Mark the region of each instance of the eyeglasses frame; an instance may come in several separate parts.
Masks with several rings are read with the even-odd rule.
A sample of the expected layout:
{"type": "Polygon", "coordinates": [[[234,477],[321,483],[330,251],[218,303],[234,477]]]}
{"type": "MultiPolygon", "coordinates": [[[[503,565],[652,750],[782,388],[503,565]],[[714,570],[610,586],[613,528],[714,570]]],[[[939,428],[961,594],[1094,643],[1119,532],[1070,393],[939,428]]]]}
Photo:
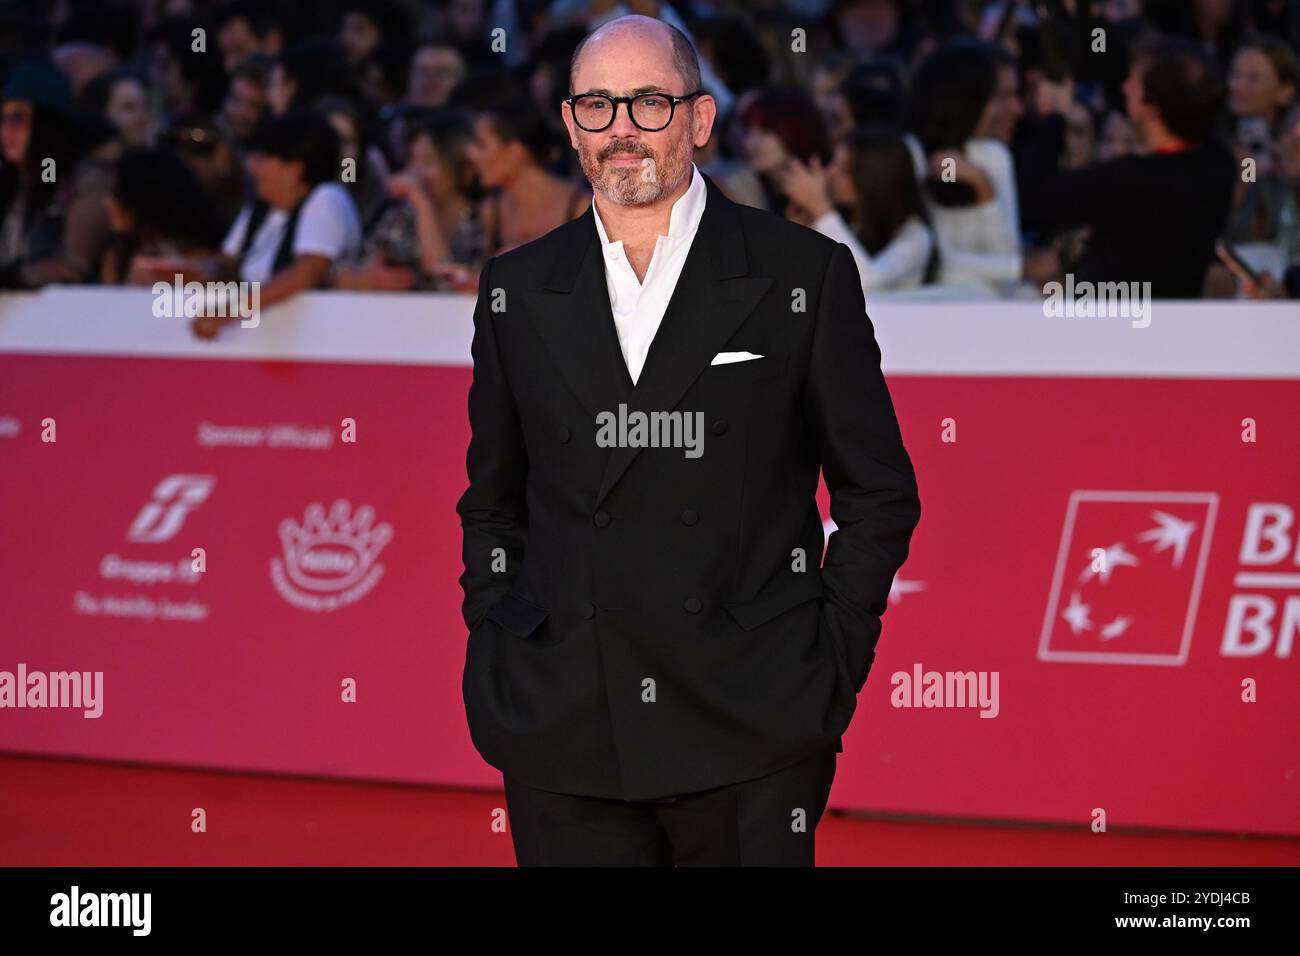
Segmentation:
{"type": "Polygon", "coordinates": [[[626,104],[628,115],[634,126],[645,132],[658,132],[668,128],[674,120],[676,107],[679,103],[692,100],[701,95],[707,95],[703,89],[698,89],[690,93],[680,96],[657,91],[641,93],[631,96],[616,97],[601,93],[589,93],[575,94],[565,98],[561,102],[569,105],[570,111],[578,128],[586,132],[601,132],[611,127],[616,120],[619,104],[626,104]],[[670,101],[670,113],[668,121],[662,126],[655,129],[647,129],[637,122],[631,108],[632,101],[643,96],[660,96],[670,101]],[[590,129],[582,125],[577,119],[575,101],[584,97],[599,97],[610,101],[613,105],[609,122],[599,129],[590,129]]]}

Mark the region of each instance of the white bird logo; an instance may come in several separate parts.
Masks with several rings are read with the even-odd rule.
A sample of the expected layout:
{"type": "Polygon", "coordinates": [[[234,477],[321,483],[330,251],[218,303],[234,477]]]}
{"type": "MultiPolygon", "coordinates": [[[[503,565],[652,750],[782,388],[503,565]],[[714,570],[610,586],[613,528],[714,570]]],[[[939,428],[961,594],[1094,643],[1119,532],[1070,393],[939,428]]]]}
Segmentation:
{"type": "Polygon", "coordinates": [[[1173,567],[1179,567],[1184,559],[1191,537],[1197,526],[1195,522],[1183,520],[1166,512],[1156,510],[1152,513],[1152,517],[1159,525],[1137,536],[1137,541],[1155,541],[1154,551],[1158,552],[1173,548],[1173,567]]]}
{"type": "Polygon", "coordinates": [[[1092,626],[1089,620],[1090,607],[1082,603],[1078,591],[1071,593],[1071,601],[1061,615],[1067,622],[1075,635],[1085,630],[1090,630],[1092,626]]]}
{"type": "Polygon", "coordinates": [[[1129,617],[1119,617],[1103,626],[1100,632],[1100,636],[1102,640],[1110,640],[1123,634],[1133,622],[1133,618],[1129,617]]]}
{"type": "Polygon", "coordinates": [[[1115,568],[1122,566],[1136,567],[1139,563],[1137,557],[1126,550],[1123,543],[1115,543],[1105,549],[1102,558],[1100,570],[1096,570],[1091,561],[1080,576],[1080,583],[1086,583],[1094,577],[1099,577],[1103,584],[1109,583],[1110,575],[1115,568]]]}

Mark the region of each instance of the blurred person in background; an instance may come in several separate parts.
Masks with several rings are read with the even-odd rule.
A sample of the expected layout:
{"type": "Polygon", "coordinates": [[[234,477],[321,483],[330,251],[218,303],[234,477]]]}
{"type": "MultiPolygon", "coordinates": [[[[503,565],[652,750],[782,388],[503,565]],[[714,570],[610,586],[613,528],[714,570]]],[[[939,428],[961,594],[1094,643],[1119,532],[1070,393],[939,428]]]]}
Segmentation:
{"type": "Polygon", "coordinates": [[[1278,134],[1285,113],[1295,101],[1300,80],[1300,64],[1294,51],[1283,41],[1275,37],[1261,36],[1243,43],[1234,55],[1228,78],[1229,108],[1237,125],[1239,137],[1242,124],[1249,126],[1260,120],[1269,134],[1278,134]]]}
{"type": "Polygon", "coordinates": [[[1253,163],[1253,175],[1239,175],[1235,185],[1232,211],[1225,235],[1235,243],[1272,242],[1276,236],[1278,220],[1287,185],[1276,164],[1276,150],[1283,117],[1294,102],[1300,82],[1300,66],[1296,55],[1286,43],[1274,37],[1260,37],[1243,43],[1234,55],[1228,77],[1228,106],[1234,122],[1234,149],[1238,169],[1242,170],[1247,159],[1253,163]]]}
{"type": "MultiPolygon", "coordinates": [[[[1073,85],[1058,85],[1040,78],[1035,85],[1035,114],[1026,120],[1026,125],[1032,124],[1033,132],[1027,136],[1019,128],[1017,150],[1022,156],[1016,170],[1020,176],[1035,176],[1040,168],[1034,157],[1037,149],[1060,147],[1059,168],[1065,170],[1084,169],[1103,159],[1101,137],[1103,121],[1072,93],[1073,85]],[[1036,136],[1047,142],[1030,142],[1036,136]]],[[[1089,234],[1087,227],[1064,230],[1032,221],[1032,208],[1021,205],[1022,232],[1025,239],[1024,278],[1035,287],[1062,280],[1065,272],[1072,272],[1083,254],[1089,234]]],[[[1110,118],[1119,122],[1111,128],[1116,134],[1128,132],[1128,147],[1116,142],[1114,155],[1127,155],[1136,150],[1136,136],[1122,114],[1113,113],[1110,118]]]]}
{"type": "Polygon", "coordinates": [[[839,112],[836,125],[842,129],[882,125],[900,128],[904,118],[906,95],[904,80],[896,63],[882,59],[860,64],[850,71],[839,88],[838,97],[839,112]]]}
{"type": "Polygon", "coordinates": [[[291,111],[308,111],[322,98],[331,95],[353,98],[355,90],[345,57],[337,42],[331,39],[315,38],[294,43],[277,57],[271,69],[267,87],[267,102],[272,116],[280,117],[291,111]]]}
{"type": "Polygon", "coordinates": [[[491,191],[483,202],[481,213],[486,240],[486,255],[493,256],[539,237],[586,211],[591,199],[590,191],[573,181],[559,177],[549,170],[557,144],[549,125],[527,99],[512,99],[490,108],[477,117],[468,154],[484,189],[491,191]]]}
{"type": "Polygon", "coordinates": [[[1186,39],[1215,60],[1222,73],[1227,70],[1232,54],[1247,31],[1247,23],[1250,4],[1245,0],[1147,0],[1144,9],[1145,14],[1162,34],[1186,39]]]}
{"type": "Polygon", "coordinates": [[[335,266],[333,280],[337,288],[390,291],[403,289],[472,291],[477,285],[477,272],[483,261],[485,241],[476,205],[470,196],[475,174],[467,154],[473,135],[470,119],[451,111],[417,119],[407,124],[407,165],[387,182],[390,200],[366,235],[362,261],[335,266]]]}
{"type": "Polygon", "coordinates": [[[289,113],[270,123],[256,140],[248,158],[256,197],[239,215],[222,245],[224,254],[237,262],[240,279],[265,283],[262,304],[322,284],[333,261],[356,253],[362,240],[361,221],[351,196],[338,182],[339,139],[336,132],[324,118],[308,113],[289,113]]]}
{"type": "MultiPolygon", "coordinates": [[[[723,144],[734,136],[729,135],[728,130],[740,127],[734,112],[729,118],[716,120],[713,134],[706,145],[696,149],[695,162],[700,171],[714,181],[723,193],[734,202],[765,209],[769,208],[765,186],[759,174],[747,163],[742,155],[735,155],[735,151],[725,150],[723,144]]],[[[747,101],[747,96],[743,93],[736,101],[741,108],[747,101]]]]}
{"type": "Polygon", "coordinates": [[[439,109],[428,109],[397,105],[383,112],[381,118],[383,125],[381,130],[384,151],[391,168],[399,168],[406,165],[409,159],[406,155],[407,141],[407,126],[422,119],[437,115],[443,111],[439,109]]]}
{"type": "Polygon", "coordinates": [[[338,38],[339,43],[349,67],[356,71],[385,43],[391,43],[400,38],[409,38],[414,28],[414,24],[407,7],[398,0],[350,0],[344,7],[338,38]]]}
{"type": "MultiPolygon", "coordinates": [[[[811,77],[809,91],[820,113],[830,136],[836,139],[853,125],[848,108],[842,93],[842,86],[846,79],[859,62],[857,57],[842,51],[832,51],[818,60],[811,77]]],[[[748,87],[738,87],[742,90],[748,87]]]]}
{"type": "Polygon", "coordinates": [[[912,93],[909,140],[917,171],[923,182],[923,200],[939,246],[939,283],[978,283],[989,287],[1019,280],[1022,274],[1019,208],[1014,160],[1006,144],[1021,110],[1016,88],[1016,71],[1005,51],[977,40],[959,39],[931,53],[920,65],[912,93]]]}
{"type": "MultiPolygon", "coordinates": [[[[268,123],[257,135],[247,160],[257,196],[240,213],[223,242],[221,256],[191,261],[181,272],[198,281],[223,281],[234,278],[260,284],[260,305],[267,308],[300,292],[324,286],[335,261],[357,257],[362,241],[361,222],[351,195],[338,181],[338,136],[325,119],[311,112],[290,112],[268,123]]],[[[211,337],[238,317],[204,316],[194,319],[193,330],[200,337],[211,337]]]]}
{"type": "Polygon", "coordinates": [[[149,88],[155,93],[164,121],[196,112],[213,113],[219,109],[228,82],[219,53],[215,48],[196,50],[194,31],[205,27],[196,20],[172,18],[161,22],[147,33],[144,52],[148,62],[149,88]]]}
{"type": "Polygon", "coordinates": [[[1279,125],[1276,174],[1286,186],[1278,216],[1276,243],[1277,275],[1269,270],[1258,270],[1256,278],[1236,273],[1241,296],[1250,299],[1300,299],[1300,104],[1295,104],[1288,112],[1279,125]]]}
{"type": "Polygon", "coordinates": [[[216,40],[225,73],[232,78],[240,64],[250,57],[257,56],[272,59],[279,54],[283,46],[283,35],[272,4],[250,0],[236,0],[221,7],[216,14],[216,40]]]}
{"type": "Polygon", "coordinates": [[[221,225],[223,234],[231,226],[252,187],[242,171],[242,161],[235,145],[217,124],[201,115],[181,118],[163,134],[162,144],[172,151],[190,170],[206,194],[207,200],[213,207],[213,215],[221,225]]]}
{"type": "Polygon", "coordinates": [[[832,0],[828,11],[831,27],[840,47],[852,53],[869,56],[885,54],[908,55],[917,38],[908,27],[909,6],[901,0],[832,0]]]}
{"type": "Polygon", "coordinates": [[[117,164],[114,188],[104,200],[113,240],[101,264],[100,281],[106,284],[152,283],[164,264],[157,260],[170,260],[180,267],[186,259],[210,256],[218,252],[224,229],[206,192],[187,165],[178,157],[163,149],[144,149],[125,153],[117,164]]]}
{"type": "Polygon", "coordinates": [[[831,149],[830,139],[821,115],[811,97],[798,90],[768,89],[742,99],[737,111],[742,155],[747,163],[761,178],[764,207],[808,226],[813,217],[784,193],[782,177],[792,161],[810,165],[814,160],[823,165],[830,161],[831,149]]]}
{"type": "Polygon", "coordinates": [[[403,39],[382,42],[360,66],[357,72],[357,86],[361,102],[365,106],[369,119],[385,119],[389,111],[401,106],[407,84],[412,53],[409,45],[403,39]]]}
{"type": "Polygon", "coordinates": [[[488,0],[446,0],[443,21],[447,40],[454,45],[468,68],[498,65],[499,56],[491,50],[488,40],[488,27],[486,20],[488,0]]]}
{"type": "Polygon", "coordinates": [[[352,195],[362,219],[363,225],[369,225],[386,199],[384,184],[391,172],[383,151],[368,142],[362,114],[353,101],[341,96],[325,96],[317,101],[314,110],[328,121],[339,138],[338,170],[342,181],[352,195]],[[350,171],[349,175],[343,176],[344,171],[350,171]]]}
{"type": "Polygon", "coordinates": [[[245,146],[251,139],[259,123],[267,113],[268,103],[267,93],[273,61],[259,54],[253,54],[242,60],[232,73],[219,115],[220,123],[239,147],[245,146]]]}
{"type": "Polygon", "coordinates": [[[566,135],[562,120],[553,106],[567,95],[569,68],[573,52],[583,35],[581,29],[549,32],[536,46],[530,59],[517,72],[524,82],[539,114],[548,122],[555,138],[561,142],[566,135]]]}
{"type": "Polygon", "coordinates": [[[445,107],[453,91],[465,76],[467,68],[464,58],[453,44],[440,40],[431,40],[420,43],[411,60],[405,99],[407,107],[430,109],[445,107]]]}
{"type": "Polygon", "coordinates": [[[856,262],[865,295],[875,292],[914,288],[929,279],[937,262],[933,237],[928,225],[911,154],[900,132],[886,127],[851,129],[835,147],[831,165],[824,171],[815,158],[808,166],[792,160],[783,177],[784,193],[813,217],[811,227],[848,247],[856,262]],[[848,222],[837,207],[849,210],[848,222]]]}
{"type": "Polygon", "coordinates": [[[154,144],[157,133],[156,125],[149,109],[149,100],[144,83],[136,74],[128,70],[118,70],[97,77],[86,85],[80,102],[82,111],[106,120],[111,123],[123,145],[129,149],[147,148],[154,144]]]}
{"type": "Polygon", "coordinates": [[[1212,130],[1224,102],[1224,85],[1216,63],[1189,41],[1161,39],[1150,42],[1138,50],[1125,84],[1126,110],[1145,152],[1076,170],[1060,170],[1059,164],[1069,92],[1059,87],[1054,111],[1058,142],[1041,151],[1026,182],[1025,204],[1032,209],[1033,220],[1057,228],[1089,227],[1090,237],[1077,268],[1077,282],[1149,282],[1155,298],[1200,298],[1216,240],[1226,224],[1236,175],[1231,154],[1213,139],[1212,130]]]}
{"type": "Polygon", "coordinates": [[[28,60],[18,66],[5,84],[0,114],[0,289],[37,288],[51,282],[76,283],[92,280],[110,235],[103,199],[112,183],[112,161],[120,147],[106,123],[90,124],[79,134],[71,116],[71,91],[67,79],[45,60],[28,60]]]}
{"type": "MultiPolygon", "coordinates": [[[[1060,149],[1059,168],[1078,169],[1093,165],[1098,159],[1101,119],[1089,104],[1104,105],[1107,80],[1113,68],[1083,70],[1090,82],[1075,83],[1075,72],[1081,70],[1077,54],[1071,58],[1071,37],[1086,35],[1087,23],[1056,19],[1050,12],[1041,17],[1020,6],[1023,21],[1002,35],[1012,37],[1023,87],[1023,112],[1016,119],[1011,144],[1016,169],[1018,194],[1024,194],[1023,178],[1037,175],[1037,152],[1047,149],[1060,149]]],[[[1065,231],[1033,220],[1034,209],[1020,202],[1019,209],[1023,247],[1023,277],[1033,288],[1061,279],[1064,272],[1073,270],[1088,234],[1085,228],[1065,231]]],[[[986,14],[998,13],[997,23],[1006,26],[1012,4],[986,8],[986,14]]],[[[1122,48],[1109,60],[1127,62],[1127,47],[1117,37],[1116,45],[1122,48]]]]}

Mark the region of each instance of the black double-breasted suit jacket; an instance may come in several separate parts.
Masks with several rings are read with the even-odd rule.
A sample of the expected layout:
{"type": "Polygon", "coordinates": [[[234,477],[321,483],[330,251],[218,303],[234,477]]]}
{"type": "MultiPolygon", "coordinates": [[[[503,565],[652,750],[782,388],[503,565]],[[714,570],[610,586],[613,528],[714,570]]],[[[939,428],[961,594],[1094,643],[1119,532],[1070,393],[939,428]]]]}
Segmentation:
{"type": "Polygon", "coordinates": [[[620,351],[592,209],[537,240],[490,260],[482,270],[474,319],[468,487],[456,506],[463,527],[463,615],[469,630],[462,692],[472,741],[487,763],[540,789],[630,800],[657,798],[756,778],[839,744],[872,662],[892,579],[906,557],[920,510],[915,475],[900,434],[854,260],[845,246],[775,215],[733,203],[706,177],[706,209],[636,385],[620,351]],[[815,502],[819,470],[824,472],[835,524],[822,565],[823,525],[815,502]],[[759,359],[711,365],[719,352],[751,352],[759,359]],[[666,424],[636,432],[637,412],[666,424]]]}

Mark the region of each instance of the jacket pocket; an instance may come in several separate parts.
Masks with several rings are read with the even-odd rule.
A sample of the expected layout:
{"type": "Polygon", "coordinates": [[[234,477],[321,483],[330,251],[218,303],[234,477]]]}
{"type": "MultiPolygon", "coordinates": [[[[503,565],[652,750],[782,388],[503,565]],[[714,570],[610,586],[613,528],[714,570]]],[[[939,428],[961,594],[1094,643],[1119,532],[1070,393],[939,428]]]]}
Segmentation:
{"type": "Polygon", "coordinates": [[[788,358],[787,353],[769,353],[760,358],[709,366],[706,373],[718,382],[735,382],[740,383],[765,381],[782,376],[786,370],[788,358]]]}
{"type": "Polygon", "coordinates": [[[534,604],[511,592],[509,592],[487,610],[485,617],[493,621],[517,637],[524,639],[528,639],[549,615],[549,610],[534,604]]]}
{"type": "Polygon", "coordinates": [[[795,581],[771,593],[762,594],[748,601],[724,604],[725,609],[744,630],[752,630],[794,607],[807,601],[820,598],[824,593],[819,569],[815,568],[795,574],[795,581]]]}

